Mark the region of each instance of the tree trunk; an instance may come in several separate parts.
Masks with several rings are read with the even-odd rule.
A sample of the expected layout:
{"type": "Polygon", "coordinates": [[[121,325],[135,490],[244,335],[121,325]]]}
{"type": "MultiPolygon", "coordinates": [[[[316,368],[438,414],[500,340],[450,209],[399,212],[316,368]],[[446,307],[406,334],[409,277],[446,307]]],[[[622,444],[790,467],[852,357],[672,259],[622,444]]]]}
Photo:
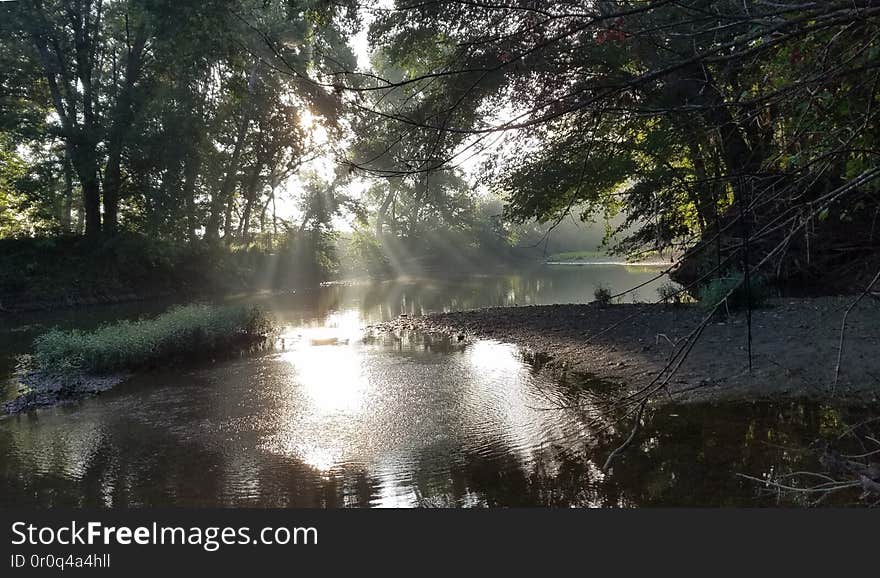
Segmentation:
{"type": "MultiPolygon", "coordinates": [[[[272,220],[273,224],[272,245],[274,245],[275,240],[278,235],[278,224],[276,206],[274,190],[273,189],[272,202],[272,220]]],[[[270,249],[271,251],[271,244],[270,249]]]]}
{"type": "Polygon", "coordinates": [[[712,207],[714,203],[715,195],[713,190],[715,185],[714,183],[709,184],[705,161],[702,155],[702,147],[693,140],[688,143],[689,150],[694,167],[694,171],[697,183],[695,186],[689,187],[689,193],[696,210],[701,234],[706,232],[713,217],[713,211],[712,207]]]}
{"type": "Polygon", "coordinates": [[[375,227],[375,235],[377,239],[381,239],[383,234],[383,226],[389,209],[396,195],[397,189],[392,186],[383,201],[376,214],[375,227]]]}
{"type": "MultiPolygon", "coordinates": [[[[233,152],[227,171],[220,189],[217,194],[212,197],[210,214],[206,229],[206,239],[217,240],[219,236],[221,212],[225,213],[224,229],[226,233],[232,228],[230,223],[234,198],[234,188],[237,180],[238,170],[246,138],[252,107],[246,98],[243,104],[242,116],[237,128],[233,152]]],[[[256,82],[257,66],[256,63],[251,71],[248,86],[249,92],[256,82]]]]}
{"type": "Polygon", "coordinates": [[[270,189],[269,195],[268,193],[265,201],[262,205],[261,211],[259,219],[260,223],[260,231],[261,235],[265,235],[266,231],[266,218],[269,204],[271,203],[274,197],[274,189],[270,189]]]}
{"type": "Polygon", "coordinates": [[[120,151],[109,149],[107,151],[116,156],[109,159],[105,174],[104,185],[104,230],[106,234],[111,235],[116,233],[118,222],[118,215],[119,193],[121,179],[120,158],[120,151]]]}
{"type": "Polygon", "coordinates": [[[186,211],[186,232],[187,240],[191,242],[196,240],[196,232],[198,220],[196,215],[195,194],[196,182],[201,165],[202,159],[198,151],[190,149],[185,157],[184,166],[184,176],[183,193],[186,211]]]}
{"type": "Polygon", "coordinates": [[[83,179],[82,175],[80,178],[82,189],[84,211],[85,213],[85,236],[94,238],[100,235],[101,231],[100,196],[100,190],[96,174],[89,178],[83,179]]]}
{"type": "Polygon", "coordinates": [[[224,209],[224,219],[223,234],[224,240],[228,245],[232,240],[233,233],[232,222],[232,217],[234,212],[236,196],[235,193],[235,189],[233,189],[228,196],[228,199],[224,209]]]}
{"type": "Polygon", "coordinates": [[[219,239],[221,215],[225,210],[224,217],[228,220],[231,215],[231,204],[234,188],[248,123],[247,114],[244,114],[238,128],[232,156],[220,190],[212,197],[209,217],[206,227],[206,238],[213,240],[219,239]]]}
{"type": "MultiPolygon", "coordinates": [[[[717,84],[707,70],[700,66],[695,65],[683,68],[671,77],[666,89],[666,96],[674,106],[698,106],[709,129],[714,130],[720,139],[721,157],[726,165],[728,177],[755,175],[762,160],[750,146],[745,137],[744,132],[733,116],[717,84]]],[[[734,195],[737,199],[743,194],[738,183],[739,179],[731,179],[734,195]]]]}
{"type": "Polygon", "coordinates": [[[64,200],[60,218],[62,231],[65,235],[71,233],[72,219],[73,193],[73,172],[70,163],[69,153],[65,150],[62,160],[64,180],[64,200]]]}
{"type": "Polygon", "coordinates": [[[717,129],[720,140],[722,157],[728,170],[727,177],[735,177],[731,180],[735,201],[743,197],[745,193],[742,189],[742,179],[734,178],[740,176],[746,178],[753,176],[757,173],[763,159],[749,145],[741,128],[732,115],[712,78],[704,70],[705,85],[702,90],[693,89],[700,95],[707,107],[705,117],[712,127],[717,129]]]}
{"type": "Polygon", "coordinates": [[[108,155],[104,180],[104,234],[112,235],[116,232],[118,221],[118,211],[121,183],[121,156],[126,135],[134,116],[134,105],[133,92],[135,82],[140,73],[142,53],[146,42],[146,29],[140,25],[134,43],[129,49],[126,66],[124,83],[116,102],[113,121],[109,135],[107,150],[108,155]]]}
{"type": "Polygon", "coordinates": [[[94,157],[94,147],[68,144],[68,148],[72,162],[81,186],[82,192],[83,207],[85,215],[85,236],[94,238],[101,234],[101,216],[100,189],[97,166],[97,161],[94,157]]]}
{"type": "Polygon", "coordinates": [[[100,190],[98,175],[97,145],[98,141],[94,122],[93,91],[91,75],[92,38],[82,30],[88,15],[82,13],[82,5],[75,6],[80,12],[75,12],[77,25],[74,31],[76,56],[76,69],[72,71],[66,69],[66,64],[61,52],[61,43],[54,28],[45,29],[39,25],[47,20],[42,4],[36,2],[27,8],[26,22],[32,26],[29,30],[30,36],[37,50],[55,110],[60,120],[67,154],[80,182],[82,193],[86,237],[97,237],[101,231],[100,190]],[[81,87],[81,92],[75,89],[78,82],[81,87]]]}
{"type": "Polygon", "coordinates": [[[252,168],[245,190],[245,204],[238,234],[242,241],[246,243],[249,241],[250,233],[250,222],[253,209],[253,205],[256,199],[259,182],[259,178],[262,168],[261,163],[256,163],[252,168]]]}

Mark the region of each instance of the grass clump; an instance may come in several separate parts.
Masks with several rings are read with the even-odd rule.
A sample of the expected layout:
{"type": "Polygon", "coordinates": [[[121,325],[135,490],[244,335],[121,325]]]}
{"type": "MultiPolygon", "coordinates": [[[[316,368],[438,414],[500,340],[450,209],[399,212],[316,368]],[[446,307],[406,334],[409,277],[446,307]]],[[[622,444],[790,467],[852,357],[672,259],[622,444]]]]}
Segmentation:
{"type": "Polygon", "coordinates": [[[74,370],[96,374],[146,367],[178,358],[226,350],[247,348],[265,339],[273,330],[273,323],[266,313],[257,307],[239,306],[216,307],[202,304],[174,307],[153,319],[134,321],[121,321],[90,332],[53,330],[36,339],[34,359],[38,368],[47,373],[65,373],[74,370]]]}

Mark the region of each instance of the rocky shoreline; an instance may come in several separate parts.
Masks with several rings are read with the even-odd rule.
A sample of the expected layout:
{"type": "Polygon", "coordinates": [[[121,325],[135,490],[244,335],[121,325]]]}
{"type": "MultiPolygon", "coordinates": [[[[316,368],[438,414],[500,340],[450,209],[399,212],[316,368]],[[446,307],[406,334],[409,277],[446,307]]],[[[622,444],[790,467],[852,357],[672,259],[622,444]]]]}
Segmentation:
{"type": "Polygon", "coordinates": [[[20,376],[18,380],[23,387],[16,398],[3,404],[0,413],[0,417],[14,415],[34,409],[60,405],[77,401],[100,394],[118,385],[130,376],[126,374],[116,374],[104,376],[92,376],[83,374],[71,375],[50,375],[37,371],[30,371],[20,376]]]}
{"type": "MultiPolygon", "coordinates": [[[[667,386],[675,401],[711,401],[798,397],[839,398],[851,401],[875,402],[880,392],[880,304],[865,298],[848,315],[838,382],[834,384],[843,314],[855,298],[850,296],[801,299],[776,299],[752,313],[752,372],[748,371],[747,324],[744,312],[711,320],[667,386]]],[[[446,334],[457,340],[490,339],[516,344],[533,356],[546,361],[541,369],[559,375],[564,373],[581,374],[636,389],[651,382],[666,366],[674,353],[705,317],[705,312],[692,305],[669,306],[646,304],[596,304],[504,307],[399,318],[370,328],[374,332],[414,331],[446,334]]]]}

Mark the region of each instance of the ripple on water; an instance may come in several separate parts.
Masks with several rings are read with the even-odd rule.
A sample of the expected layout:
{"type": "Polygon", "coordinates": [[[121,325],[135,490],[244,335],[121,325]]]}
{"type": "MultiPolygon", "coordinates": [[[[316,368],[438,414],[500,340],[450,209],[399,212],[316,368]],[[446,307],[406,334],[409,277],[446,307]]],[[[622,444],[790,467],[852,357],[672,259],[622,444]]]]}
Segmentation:
{"type": "MultiPolygon", "coordinates": [[[[804,456],[777,448],[808,446],[813,439],[876,409],[833,408],[806,402],[665,408],[647,416],[638,440],[606,476],[596,466],[629,434],[629,425],[598,429],[577,412],[558,405],[587,397],[577,384],[557,384],[532,369],[513,346],[488,340],[467,345],[427,344],[414,336],[389,343],[349,343],[323,346],[298,343],[283,351],[238,359],[197,370],[145,374],[96,399],[75,406],[49,409],[0,421],[0,504],[139,506],[159,505],[288,506],[661,505],[761,504],[755,489],[734,475],[810,467],[804,456]]],[[[606,424],[615,425],[614,416],[605,415],[606,424]]]]}

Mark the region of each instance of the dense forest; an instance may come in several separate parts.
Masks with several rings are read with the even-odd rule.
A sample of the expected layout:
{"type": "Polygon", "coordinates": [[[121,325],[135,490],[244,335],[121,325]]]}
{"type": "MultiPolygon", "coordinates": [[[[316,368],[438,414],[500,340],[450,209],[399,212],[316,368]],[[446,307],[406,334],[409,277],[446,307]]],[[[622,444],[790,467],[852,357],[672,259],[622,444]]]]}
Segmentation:
{"type": "Polygon", "coordinates": [[[853,283],[868,282],[876,271],[877,161],[878,2],[657,2],[510,2],[501,5],[475,2],[427,2],[382,15],[371,31],[375,39],[385,41],[392,59],[412,67],[408,78],[375,80],[373,87],[419,95],[405,108],[381,115],[406,128],[400,134],[421,144],[410,157],[413,171],[431,172],[454,157],[501,134],[505,142],[489,167],[496,190],[506,199],[508,217],[519,221],[560,219],[578,205],[588,217],[600,212],[625,212],[630,232],[616,245],[619,252],[634,253],[676,246],[691,252],[676,277],[689,284],[726,270],[758,268],[781,281],[809,281],[826,290],[853,290],[853,283]]]}
{"type": "Polygon", "coordinates": [[[628,258],[672,251],[685,254],[673,277],[690,289],[716,277],[756,276],[815,292],[868,291],[880,264],[875,230],[880,206],[877,157],[880,3],[870,0],[835,2],[756,1],[482,1],[166,0],[20,0],[0,3],[0,295],[40,289],[56,297],[96,279],[117,296],[149,282],[173,287],[180,279],[284,286],[354,273],[391,276],[423,263],[463,266],[520,259],[570,217],[605,225],[608,248],[628,258]],[[367,49],[359,56],[355,40],[367,33],[367,49]]]}

